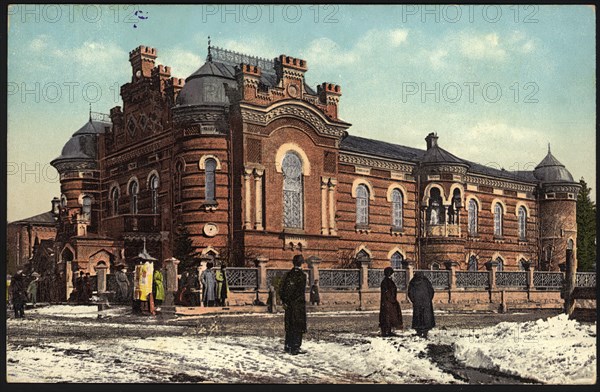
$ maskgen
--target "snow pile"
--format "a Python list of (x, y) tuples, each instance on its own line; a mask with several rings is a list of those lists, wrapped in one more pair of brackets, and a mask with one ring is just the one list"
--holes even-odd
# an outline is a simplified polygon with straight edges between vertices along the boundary
[(454, 343), (456, 358), (467, 366), (493, 369), (550, 384), (592, 384), (596, 382), (596, 325), (583, 325), (574, 320), (569, 320), (567, 315), (560, 315), (549, 319), (520, 323), (503, 322), (491, 327), (480, 329), (466, 337), (459, 337)]
[(43, 307), (27, 310), (26, 315), (29, 313), (42, 315), (47, 316), (53, 316), (73, 318), (94, 318), (94, 319), (98, 317), (98, 305), (53, 305), (51, 306)]

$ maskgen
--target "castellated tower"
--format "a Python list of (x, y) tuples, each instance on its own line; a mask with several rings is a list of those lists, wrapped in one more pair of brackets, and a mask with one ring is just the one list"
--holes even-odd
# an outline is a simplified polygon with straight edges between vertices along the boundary
[(572, 251), (576, 269), (576, 247), (577, 239), (576, 206), (577, 196), (581, 186), (573, 180), (572, 176), (562, 163), (561, 163), (552, 155), (549, 147), (547, 155), (534, 170), (534, 175), (540, 182), (538, 196), (540, 215), (540, 264), (542, 269), (559, 270), (559, 264), (566, 263), (566, 254), (568, 250)]

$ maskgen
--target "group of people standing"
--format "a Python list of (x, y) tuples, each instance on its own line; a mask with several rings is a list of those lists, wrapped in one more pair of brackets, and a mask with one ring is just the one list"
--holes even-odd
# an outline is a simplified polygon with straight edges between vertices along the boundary
[(23, 271), (19, 270), (11, 279), (7, 279), (7, 302), (12, 302), (13, 309), (15, 313), (15, 318), (24, 318), (25, 306), (28, 301), (35, 307), (37, 302), (37, 297), (39, 274), (35, 272), (31, 274), (31, 278), (28, 284), (26, 284), (27, 278)]
[(79, 271), (79, 275), (74, 279), (74, 286), (73, 290), (70, 295), (69, 300), (71, 302), (75, 302), (79, 304), (88, 304), (91, 299), (93, 290), (92, 289), (92, 285), (90, 273), (84, 273), (83, 271)]
[[(293, 267), (285, 276), (280, 288), (279, 295), (285, 311), (284, 321), (285, 329), (284, 351), (293, 355), (302, 354), (306, 352), (300, 349), (303, 335), (307, 330), (306, 304), (305, 293), (307, 278), (301, 267), (304, 261), (302, 254), (293, 257)], [(412, 328), (416, 330), (418, 336), (426, 338), (429, 330), (435, 327), (435, 321), (432, 302), (434, 291), (431, 283), (422, 272), (417, 271), (409, 283), (408, 290), (408, 296), (413, 305), (413, 311)], [(398, 336), (393, 331), (404, 329), (400, 305), (397, 299), (397, 287), (392, 278), (394, 271), (393, 267), (386, 267), (384, 271), (384, 278), (381, 284), (381, 300), (379, 318), (379, 323), (382, 337)], [(311, 303), (316, 303), (320, 301), (315, 294), (311, 288)]]
[(229, 289), (226, 272), (226, 267), (223, 263), (219, 269), (215, 269), (213, 262), (208, 262), (204, 271), (198, 276), (197, 269), (194, 268), (183, 273), (179, 282), (179, 289), (177, 295), (177, 302), (185, 306), (200, 306), (200, 300), (205, 307), (224, 306), (228, 306)]

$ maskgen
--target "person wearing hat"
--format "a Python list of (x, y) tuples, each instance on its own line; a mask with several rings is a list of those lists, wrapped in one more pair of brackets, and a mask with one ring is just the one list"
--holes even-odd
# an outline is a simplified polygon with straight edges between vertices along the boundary
[(125, 264), (117, 264), (117, 270), (115, 273), (115, 280), (117, 285), (116, 289), (116, 299), (118, 303), (124, 303), (128, 302), (129, 298), (129, 282), (128, 278), (126, 274), (126, 268)]
[(13, 306), (15, 314), (15, 318), (24, 318), (24, 310), (27, 299), (27, 295), (25, 285), (25, 278), (22, 270), (18, 270), (16, 274), (12, 279), (11, 284), (12, 298), (13, 302)]
[(306, 353), (300, 349), (302, 342), (302, 336), (307, 330), (306, 304), (305, 293), (307, 282), (307, 278), (301, 267), (304, 261), (303, 255), (295, 255), (293, 259), (293, 267), (284, 277), (280, 290), (280, 295), (281, 301), (285, 310), (285, 341), (284, 350), (293, 355)]
[(413, 305), (413, 313), (412, 326), (416, 331), (418, 336), (426, 338), (429, 330), (435, 327), (435, 321), (432, 302), (434, 294), (434, 290), (431, 283), (427, 278), (422, 271), (417, 271), (411, 280), (408, 287), (408, 296)]
[(162, 266), (160, 262), (155, 262), (153, 277), (153, 287), (152, 294), (155, 307), (156, 305), (155, 311), (160, 311), (160, 307), (164, 301), (165, 295), (164, 285), (163, 281), (164, 279), (163, 274), (161, 270)]
[(220, 265), (220, 270), (216, 270), (215, 273), (216, 284), (217, 304), (220, 306), (227, 306), (227, 300), (229, 293), (228, 283), (226, 273), (226, 267), (224, 263)]
[(393, 331), (393, 329), (403, 329), (403, 323), (401, 309), (398, 301), (397, 300), (397, 287), (392, 278), (394, 271), (392, 267), (386, 267), (384, 270), (384, 278), (381, 283), (381, 298), (379, 318), (379, 325), (381, 329), (381, 337), (397, 336)]
[(215, 302), (217, 293), (216, 289), (217, 287), (217, 283), (214, 271), (212, 269), (214, 265), (212, 262), (208, 262), (205, 269), (200, 276), (200, 280), (203, 285), (203, 302), (205, 307), (211, 307), (215, 305)]
[(33, 278), (29, 284), (27, 288), (27, 295), (29, 300), (32, 304), (33, 307), (35, 307), (37, 302), (37, 294), (38, 286), (39, 274), (35, 272), (31, 274)]

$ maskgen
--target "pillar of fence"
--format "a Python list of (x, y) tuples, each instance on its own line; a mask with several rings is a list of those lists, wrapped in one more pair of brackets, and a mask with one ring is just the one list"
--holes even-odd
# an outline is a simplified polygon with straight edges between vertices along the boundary
[(368, 290), (368, 274), (369, 268), (371, 261), (370, 257), (364, 255), (360, 255), (357, 260), (359, 262), (360, 268), (359, 293), (359, 310), (365, 310), (364, 298), (363, 292)]
[(530, 290), (534, 289), (534, 273), (535, 269), (533, 263), (529, 262), (523, 262), (523, 267), (527, 273), (527, 289)]
[(310, 269), (310, 287), (312, 287), (315, 283), (315, 281), (318, 288), (319, 286), (319, 266), (322, 260), (318, 257), (316, 256), (312, 256), (307, 259), (307, 263)]
[(269, 259), (263, 256), (258, 256), (255, 260), (255, 264), (258, 269), (258, 288), (257, 286), (259, 292), (268, 292), (267, 279), (267, 264)]
[(107, 268), (108, 268), (105, 264), (101, 262), (95, 268), (97, 276), (97, 290), (98, 294), (101, 294), (106, 292), (106, 286), (107, 278), (106, 280)]
[(564, 311), (567, 315), (571, 316), (575, 308), (574, 291), (576, 284), (576, 266), (575, 261), (573, 256), (573, 252), (571, 249), (567, 249), (566, 254), (566, 272), (564, 290), (564, 299), (565, 297)]
[(491, 290), (495, 290), (496, 288), (496, 275), (498, 263), (497, 261), (490, 261), (484, 264), (489, 273), (489, 289)]
[(181, 262), (177, 259), (172, 257), (165, 260), (165, 281), (166, 285), (165, 289), (165, 298), (163, 302), (163, 311), (169, 311), (174, 306), (175, 302), (175, 297), (178, 290), (178, 264)]
[(449, 289), (452, 290), (456, 288), (456, 271), (458, 268), (458, 262), (454, 261), (446, 261), (444, 264), (446, 269), (450, 271), (449, 282)]

